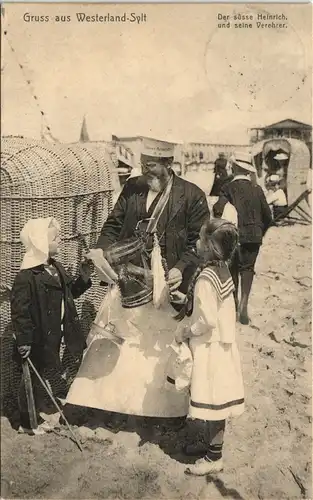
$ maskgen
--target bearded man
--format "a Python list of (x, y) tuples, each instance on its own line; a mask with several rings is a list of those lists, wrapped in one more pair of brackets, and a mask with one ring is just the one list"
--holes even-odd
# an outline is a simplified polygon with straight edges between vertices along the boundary
[[(110, 215), (104, 224), (97, 244), (118, 275), (119, 299), (116, 294), (111, 306), (111, 321), (116, 333), (124, 341), (117, 347), (112, 341), (98, 341), (98, 346), (89, 350), (69, 394), (68, 402), (78, 405), (87, 406), (125, 415), (173, 418), (186, 416), (188, 409), (188, 394), (170, 390), (166, 385), (168, 366), (177, 323), (174, 317), (176, 312), (169, 298), (162, 310), (155, 307), (155, 285), (159, 278), (158, 271), (163, 265), (153, 266), (153, 256), (158, 255), (163, 261), (167, 283), (171, 292), (177, 290), (186, 293), (190, 279), (197, 267), (199, 261), (196, 252), (196, 244), (202, 224), (209, 215), (208, 205), (204, 192), (195, 185), (175, 175), (171, 168), (174, 155), (173, 144), (145, 138), (141, 155), (142, 175), (128, 179)], [(139, 226), (144, 238), (137, 234)], [(151, 274), (147, 275), (147, 268)]]
[(162, 255), (165, 259), (169, 270), (168, 282), (172, 290), (179, 288), (181, 292), (186, 292), (189, 280), (199, 262), (196, 253), (196, 244), (201, 226), (209, 214), (208, 206), (205, 194), (199, 187), (175, 175), (171, 168), (174, 157), (174, 148), (172, 144), (151, 139), (144, 139), (141, 156), (142, 176), (130, 178), (126, 183), (118, 199), (112, 212), (103, 226), (98, 242), (97, 247), (105, 250), (113, 243), (132, 237), (139, 221), (147, 221), (152, 215), (154, 209), (166, 185), (172, 180), (172, 186), (167, 204), (160, 218), (157, 229)]

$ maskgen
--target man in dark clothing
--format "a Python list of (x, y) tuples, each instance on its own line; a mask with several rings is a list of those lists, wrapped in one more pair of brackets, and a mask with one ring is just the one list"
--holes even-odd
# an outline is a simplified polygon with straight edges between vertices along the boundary
[(213, 196), (219, 196), (222, 188), (225, 183), (228, 179), (227, 165), (227, 161), (226, 157), (224, 153), (219, 153), (218, 157), (215, 161), (214, 166), (214, 182), (210, 195)]
[[(238, 252), (235, 255), (230, 267), (236, 290), (235, 295), (236, 305), (239, 311), (239, 321), (243, 324), (249, 324), (248, 309), (248, 302), (254, 276), (254, 269), (256, 261), (262, 242), (263, 236), (272, 223), (271, 211), (261, 187), (252, 183), (250, 177), (255, 171), (250, 154), (240, 152), (235, 154), (232, 160), (234, 176), (233, 181), (224, 186), (221, 192), (219, 199), (213, 208), (214, 217), (221, 217), (226, 203), (229, 202), (236, 208), (238, 216), (239, 244)], [(241, 299), (238, 307), (238, 304), (239, 273), (241, 276)]]
[(168, 202), (160, 218), (157, 229), (162, 256), (166, 261), (169, 271), (168, 281), (172, 290), (179, 288), (181, 292), (186, 293), (189, 280), (198, 265), (198, 259), (196, 253), (196, 244), (202, 224), (209, 215), (209, 211), (205, 193), (197, 186), (175, 175), (171, 168), (174, 152), (171, 144), (146, 139), (143, 151), (148, 154), (141, 154), (143, 175), (128, 179), (119, 197), (113, 210), (104, 224), (96, 247), (106, 250), (113, 243), (132, 237), (139, 221), (146, 220), (151, 216), (165, 186), (172, 176), (173, 182)]

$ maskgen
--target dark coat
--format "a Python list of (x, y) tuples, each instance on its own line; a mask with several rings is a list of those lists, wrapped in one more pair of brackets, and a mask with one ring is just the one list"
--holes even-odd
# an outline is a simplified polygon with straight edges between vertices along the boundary
[(231, 182), (226, 184), (222, 189), (219, 199), (213, 207), (213, 212), (215, 217), (221, 217), (226, 203), (229, 202), (236, 208), (238, 216), (238, 226), (240, 243), (255, 243), (262, 244), (263, 235), (272, 223), (272, 217), (270, 208), (267, 202), (263, 191), (261, 187), (252, 183), (249, 179), (239, 179), (235, 179)]
[[(64, 342), (71, 354), (76, 358), (80, 356), (85, 346), (85, 340), (80, 324), (74, 300), (84, 293), (91, 285), (91, 279), (87, 283), (80, 277), (74, 280), (68, 276), (63, 266), (59, 263), (52, 261), (59, 273), (61, 285), (45, 270), (43, 265), (20, 271), (15, 278), (11, 293), (11, 316), (13, 329), (16, 339), (16, 346), (31, 345), (31, 356), (36, 364), (45, 365), (54, 364), (58, 356), (58, 351), (60, 344), (61, 336), (64, 335)], [(63, 334), (61, 330), (61, 308), (62, 296), (64, 301)]]
[(210, 196), (219, 196), (221, 192), (221, 190), (224, 185), (229, 179), (229, 178), (226, 167), (227, 165), (227, 159), (225, 158), (217, 158), (214, 164), (214, 182), (211, 191)]
[(214, 173), (222, 177), (223, 178), (227, 178), (228, 175), (227, 172), (226, 168), (227, 164), (227, 159), (225, 158), (217, 158), (214, 163)]
[[(168, 203), (163, 212), (158, 224), (158, 233), (160, 237), (160, 244), (162, 255), (166, 260), (169, 269), (176, 267), (183, 273), (183, 283), (180, 289), (183, 291), (187, 289), (188, 282), (199, 261), (196, 252), (196, 244), (202, 224), (209, 215), (209, 211), (205, 193), (197, 186), (175, 175)], [(97, 246), (105, 250), (113, 243), (133, 236), (138, 221), (145, 217), (150, 217), (157, 200), (156, 198), (147, 213), (145, 207), (148, 191), (148, 187), (141, 176), (128, 179), (120, 195), (112, 212), (109, 216), (102, 229)]]

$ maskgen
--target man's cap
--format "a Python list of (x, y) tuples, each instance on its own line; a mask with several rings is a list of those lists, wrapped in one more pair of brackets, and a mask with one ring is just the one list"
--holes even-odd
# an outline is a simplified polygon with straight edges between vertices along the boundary
[(256, 170), (252, 162), (252, 157), (250, 153), (242, 152), (234, 152), (231, 158), (232, 162), (237, 165), (244, 170), (245, 170), (250, 173), (256, 173)]
[(275, 174), (274, 174), (270, 176), (269, 175), (268, 181), (274, 183), (276, 183), (280, 181), (280, 179), (279, 175)]
[(288, 155), (285, 153), (278, 153), (274, 158), (274, 159), (279, 160), (286, 160), (288, 159)]
[(167, 142), (154, 139), (147, 138), (143, 138), (142, 142), (141, 155), (149, 156), (156, 158), (170, 158), (174, 157), (174, 144)]

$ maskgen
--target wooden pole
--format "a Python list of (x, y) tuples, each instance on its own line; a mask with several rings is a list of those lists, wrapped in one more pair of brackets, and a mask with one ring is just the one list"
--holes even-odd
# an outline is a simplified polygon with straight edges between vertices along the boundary
[(82, 446), (81, 445), (78, 439), (75, 435), (73, 431), (62, 410), (55, 399), (49, 388), (40, 375), (32, 362), (28, 357), (25, 362), (29, 363), (29, 364), (36, 375), (42, 386), (43, 386), (51, 400), (60, 414), (64, 420), (66, 425), (74, 440), (81, 452), (83, 452)]
[(28, 411), (30, 424), (31, 429), (34, 430), (38, 428), (37, 416), (36, 411), (34, 397), (31, 377), (28, 362), (28, 358), (22, 361), (23, 376), (25, 387), (27, 402)]

